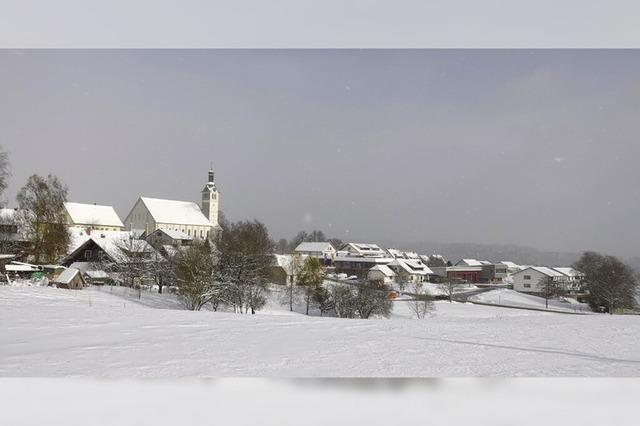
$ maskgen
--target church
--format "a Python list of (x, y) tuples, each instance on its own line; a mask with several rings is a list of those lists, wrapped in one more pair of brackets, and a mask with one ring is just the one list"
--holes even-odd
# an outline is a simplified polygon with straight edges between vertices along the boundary
[(138, 235), (143, 234), (147, 235), (159, 229), (181, 232), (195, 239), (203, 239), (209, 237), (211, 231), (218, 227), (219, 193), (215, 184), (213, 170), (209, 170), (207, 183), (201, 193), (202, 197), (200, 206), (193, 202), (161, 199), (145, 197), (140, 197), (136, 202), (124, 221), (125, 229), (133, 232)]

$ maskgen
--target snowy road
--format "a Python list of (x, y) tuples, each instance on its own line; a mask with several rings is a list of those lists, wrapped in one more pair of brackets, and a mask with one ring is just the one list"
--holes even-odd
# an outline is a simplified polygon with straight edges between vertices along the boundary
[(640, 376), (640, 316), (563, 315), (463, 304), (437, 303), (437, 312), (425, 321), (403, 318), (402, 304), (396, 304), (396, 318), (391, 320), (350, 320), (289, 315), (243, 315), (150, 308), (106, 293), (85, 290), (77, 292), (59, 289), (0, 287), (0, 376), (196, 377), (261, 376), (273, 377), (386, 376), (420, 377), (505, 376)]

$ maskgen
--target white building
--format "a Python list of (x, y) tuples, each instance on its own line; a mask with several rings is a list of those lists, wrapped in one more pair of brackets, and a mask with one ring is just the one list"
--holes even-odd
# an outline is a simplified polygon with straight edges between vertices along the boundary
[(123, 231), (124, 225), (115, 211), (111, 206), (70, 202), (64, 202), (64, 208), (67, 220), (67, 224), (71, 227), (85, 229), (89, 228), (98, 231)]
[(385, 265), (376, 265), (370, 269), (367, 275), (367, 279), (370, 281), (375, 281), (382, 280), (385, 284), (389, 284), (395, 281), (396, 273), (392, 269)]
[(218, 227), (219, 193), (215, 185), (213, 171), (209, 171), (208, 182), (202, 191), (202, 207), (193, 202), (140, 197), (136, 202), (125, 220), (125, 228), (136, 233), (150, 235), (154, 230), (161, 229), (179, 231), (190, 237), (201, 239), (207, 238), (214, 229)]
[(387, 257), (387, 253), (381, 248), (377, 244), (354, 243), (347, 243), (339, 250), (344, 253), (344, 257)]
[(531, 266), (512, 275), (513, 285), (513, 289), (520, 292), (531, 293), (542, 293), (542, 282), (543, 278), (551, 278), (562, 285), (567, 283), (566, 275), (554, 269), (542, 266)]
[(336, 250), (331, 243), (327, 242), (303, 242), (295, 248), (294, 252), (301, 255), (305, 255), (315, 257), (322, 260), (333, 260), (336, 255)]
[(563, 274), (567, 278), (565, 278), (567, 290), (580, 290), (583, 281), (584, 275), (583, 273), (571, 267), (554, 267), (553, 269)]
[(425, 265), (420, 259), (407, 259), (397, 258), (386, 265), (394, 271), (398, 279), (402, 279), (406, 283), (416, 283), (428, 281), (428, 276), (434, 274), (432, 270)]

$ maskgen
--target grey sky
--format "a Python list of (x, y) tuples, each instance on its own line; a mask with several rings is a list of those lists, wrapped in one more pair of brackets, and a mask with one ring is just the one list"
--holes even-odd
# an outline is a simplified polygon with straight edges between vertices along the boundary
[(4, 51), (0, 51), (0, 143), (11, 152), (13, 175), (7, 195), (12, 205), (17, 191), (30, 173), (57, 173), (70, 187), (72, 201), (112, 204), (123, 218), (139, 195), (198, 201), (210, 160), (214, 165), (223, 211), (232, 219), (256, 217), (266, 223), (274, 237), (289, 237), (300, 229), (323, 229), (327, 234), (345, 239), (512, 243), (553, 250), (597, 249), (625, 255), (640, 255), (636, 224), (640, 209), (639, 129), (640, 93), (640, 51), (436, 51), (432, 50), (256, 51)]

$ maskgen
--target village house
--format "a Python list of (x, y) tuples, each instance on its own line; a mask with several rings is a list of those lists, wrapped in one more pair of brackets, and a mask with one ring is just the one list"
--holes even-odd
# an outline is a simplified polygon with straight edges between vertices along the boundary
[(296, 254), (309, 256), (318, 258), (319, 260), (323, 261), (324, 265), (326, 266), (332, 263), (336, 255), (336, 250), (331, 243), (327, 242), (302, 242), (296, 247), (294, 251)]
[(110, 270), (119, 265), (135, 262), (149, 262), (163, 258), (150, 244), (143, 240), (136, 239), (133, 233), (126, 231), (110, 232), (104, 231), (102, 232), (94, 232), (74, 241), (75, 246), (62, 261), (62, 265), (79, 269), (85, 277), (91, 277), (102, 283), (115, 281), (116, 276)]
[(428, 281), (429, 276), (434, 274), (420, 259), (410, 259), (396, 258), (386, 266), (393, 270), (396, 275), (396, 281), (400, 280), (404, 283), (419, 283)]
[(390, 284), (394, 282), (396, 277), (396, 273), (392, 269), (385, 265), (376, 265), (369, 270), (367, 276), (367, 280), (372, 281), (382, 281), (386, 284)]
[(69, 227), (99, 231), (123, 231), (124, 225), (113, 208), (114, 207), (101, 205), (70, 202), (64, 202), (64, 209), (67, 220), (67, 223)]
[(369, 270), (375, 266), (380, 265), (386, 265), (393, 261), (393, 258), (385, 257), (368, 257), (346, 256), (337, 256), (334, 260), (335, 273), (344, 273), (348, 275), (354, 275), (363, 278), (367, 276)]
[(125, 228), (139, 235), (144, 234), (148, 235), (159, 229), (179, 231), (195, 239), (204, 239), (209, 237), (212, 231), (218, 227), (219, 193), (214, 182), (214, 173), (211, 169), (208, 174), (208, 181), (201, 193), (202, 197), (201, 207), (193, 202), (140, 197), (136, 202), (130, 212), (125, 219)]
[(542, 266), (530, 266), (512, 275), (513, 283), (513, 290), (526, 293), (541, 293), (542, 289), (543, 279), (550, 278), (564, 288), (568, 282), (568, 277), (563, 273), (551, 268)]
[(342, 246), (340, 250), (341, 254), (346, 257), (388, 257), (388, 255), (385, 250), (384, 250), (375, 244), (353, 243), (347, 243)]

